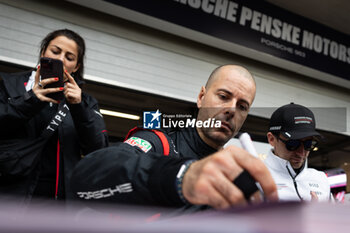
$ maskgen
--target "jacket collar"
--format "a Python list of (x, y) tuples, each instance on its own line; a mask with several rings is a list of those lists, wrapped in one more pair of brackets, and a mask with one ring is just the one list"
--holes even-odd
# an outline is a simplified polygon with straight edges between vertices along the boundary
[(271, 162), (268, 165), (278, 170), (282, 170), (285, 171), (286, 169), (287, 168), (292, 176), (295, 177), (300, 174), (307, 169), (307, 159), (306, 159), (304, 164), (299, 173), (297, 174), (291, 165), (289, 161), (282, 158), (278, 156), (273, 153), (273, 149), (271, 149), (270, 151), (269, 149), (268, 157)]
[(201, 158), (205, 157), (213, 153), (217, 152), (217, 150), (211, 147), (204, 142), (200, 137), (196, 129), (194, 128), (188, 128), (182, 130), (187, 132), (186, 133), (182, 132), (183, 136), (185, 139), (190, 148)]

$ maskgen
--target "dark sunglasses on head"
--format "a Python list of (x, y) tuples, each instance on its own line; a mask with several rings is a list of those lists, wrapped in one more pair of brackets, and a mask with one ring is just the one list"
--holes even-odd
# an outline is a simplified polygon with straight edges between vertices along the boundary
[(284, 140), (277, 136), (278, 139), (282, 141), (285, 145), (287, 150), (292, 151), (297, 150), (302, 143), (303, 145), (305, 150), (307, 151), (311, 151), (315, 148), (318, 143), (316, 140), (310, 139), (302, 141), (300, 140)]

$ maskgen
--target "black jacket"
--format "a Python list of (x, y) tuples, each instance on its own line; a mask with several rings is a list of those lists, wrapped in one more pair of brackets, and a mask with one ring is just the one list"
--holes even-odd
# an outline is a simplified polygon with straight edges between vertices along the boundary
[[(0, 194), (8, 194), (20, 196), (22, 200), (30, 200), (38, 182), (42, 168), (45, 164), (43, 158), (47, 158), (49, 155), (56, 154), (59, 147), (59, 154), (60, 160), (57, 199), (64, 199), (69, 190), (69, 179), (74, 167), (83, 155), (90, 153), (96, 150), (108, 146), (108, 141), (104, 121), (99, 111), (97, 100), (87, 94), (82, 93), (82, 103), (72, 105), (68, 104), (70, 111), (60, 125), (58, 129), (45, 145), (42, 156), (31, 174), (21, 179), (7, 180), (2, 179), (0, 185)], [(40, 101), (35, 95), (32, 90), (26, 92), (25, 85), (31, 75), (31, 71), (27, 72), (12, 74), (0, 73), (0, 142), (4, 140), (24, 138), (33, 138), (38, 137), (57, 111), (57, 105)]]
[(203, 142), (195, 129), (182, 129), (166, 134), (170, 145), (170, 156), (164, 156), (160, 139), (152, 132), (146, 130), (137, 132), (131, 137), (123, 143), (96, 151), (86, 157), (78, 163), (73, 173), (71, 182), (74, 193), (79, 199), (89, 201), (110, 201), (116, 203), (146, 205), (155, 205), (165, 207), (171, 207), (182, 208), (193, 207), (182, 202), (177, 193), (175, 182), (176, 175), (183, 163), (188, 160), (198, 160), (217, 151)]

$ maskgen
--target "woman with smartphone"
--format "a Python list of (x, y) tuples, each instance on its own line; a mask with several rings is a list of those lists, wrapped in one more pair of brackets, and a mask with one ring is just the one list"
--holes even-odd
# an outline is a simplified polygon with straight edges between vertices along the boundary
[(50, 32), (42, 41), (40, 48), (40, 63), (36, 70), (21, 73), (11, 74), (0, 73), (0, 145), (25, 139), (35, 141), (35, 145), (40, 145), (38, 149), (28, 154), (29, 149), (20, 149), (23, 151), (17, 151), (8, 144), (10, 148), (4, 153), (0, 153), (0, 195), (14, 195), (26, 201), (33, 199), (53, 199), (65, 200), (69, 191), (69, 179), (72, 169), (82, 156), (95, 150), (108, 146), (108, 141), (104, 121), (100, 113), (97, 100), (82, 91), (85, 48), (85, 41), (76, 33), (67, 29)]

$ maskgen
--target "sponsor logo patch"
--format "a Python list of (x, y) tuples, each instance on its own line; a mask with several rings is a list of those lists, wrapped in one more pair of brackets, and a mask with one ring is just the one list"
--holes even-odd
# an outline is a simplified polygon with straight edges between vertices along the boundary
[(140, 149), (146, 153), (152, 148), (151, 144), (147, 141), (143, 139), (136, 137), (131, 137), (124, 142), (125, 143), (126, 143), (132, 146), (136, 146), (140, 148)]

